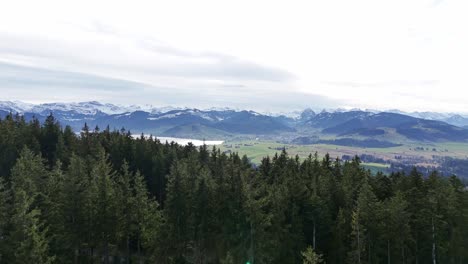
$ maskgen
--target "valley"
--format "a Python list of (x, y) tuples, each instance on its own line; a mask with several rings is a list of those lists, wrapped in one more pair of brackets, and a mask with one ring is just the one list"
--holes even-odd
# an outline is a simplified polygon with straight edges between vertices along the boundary
[[(242, 155), (246, 155), (253, 163), (258, 164), (265, 155), (271, 157), (284, 148), (291, 155), (297, 155), (302, 159), (316, 152), (321, 157), (328, 153), (333, 158), (337, 158), (345, 160), (350, 159), (355, 155), (360, 156), (364, 166), (371, 168), (374, 172), (379, 171), (388, 172), (393, 163), (398, 169), (402, 165), (442, 169), (443, 161), (447, 158), (458, 160), (468, 160), (468, 143), (455, 143), (451, 142), (437, 143), (407, 142), (401, 146), (385, 148), (368, 148), (327, 144), (318, 144), (302, 145), (283, 143), (275, 141), (250, 140), (246, 139), (237, 141), (225, 141), (221, 146), (221, 150), (227, 153), (233, 152), (237, 152)], [(468, 175), (462, 175), (467, 177)]]
[(272, 264), (368, 264), (372, 263), (453, 264), (468, 263), (468, 107), (467, 48), (468, 2), (436, 0), (404, 1), (23, 1), (5, 1), (0, 11), (0, 264)]
[(22, 115), (27, 121), (36, 119), (42, 122), (51, 114), (64, 126), (69, 126), (75, 131), (80, 131), (85, 123), (91, 131), (98, 131), (103, 129), (128, 131), (136, 137), (142, 134), (157, 136), (163, 144), (167, 140), (184, 145), (190, 142), (199, 147), (204, 142), (208, 145), (217, 145), (223, 152), (245, 154), (253, 164), (258, 164), (264, 156), (272, 156), (283, 149), (292, 155), (297, 155), (302, 159), (316, 152), (321, 157), (328, 153), (331, 157), (348, 160), (357, 155), (361, 158), (364, 166), (375, 172), (381, 171), (387, 173), (400, 170), (409, 171), (414, 166), (427, 174), (436, 169), (447, 175), (456, 174), (464, 178), (468, 178), (463, 169), (468, 166), (468, 129), (462, 127), (468, 124), (468, 117), (459, 114), (423, 113), (405, 113), (394, 110), (383, 112), (364, 110), (323, 110), (319, 113), (307, 108), (299, 113), (284, 113), (280, 115), (261, 113), (250, 110), (181, 108), (165, 107), (160, 108), (133, 106), (126, 107), (92, 101), (77, 103), (53, 103), (38, 105), (32, 105), (16, 102), (0, 102), (0, 117), (5, 118), (9, 113)]

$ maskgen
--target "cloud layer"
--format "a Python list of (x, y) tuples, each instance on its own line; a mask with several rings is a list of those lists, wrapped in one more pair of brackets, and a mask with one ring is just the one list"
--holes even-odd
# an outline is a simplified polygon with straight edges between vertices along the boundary
[(465, 0), (440, 1), (428, 0), (397, 0), (386, 2), (367, 0), (345, 1), (239, 1), (228, 3), (210, 0), (190, 1), (142, 1), (137, 3), (113, 1), (66, 1), (44, 0), (39, 3), (18, 0), (6, 3), (0, 11), (0, 88), (1, 100), (30, 100), (42, 101), (97, 100), (133, 104), (173, 104), (191, 106), (210, 105), (261, 109), (315, 107), (399, 108), (405, 110), (465, 111), (468, 100), (466, 69), (468, 65), (468, 37), (465, 26), (468, 22), (465, 12), (468, 4)]
[[(80, 101), (93, 100), (110, 101), (125, 104), (132, 104), (136, 102), (155, 105), (192, 106), (205, 108), (226, 106), (249, 109), (256, 109), (266, 111), (279, 111), (296, 110), (312, 106), (318, 109), (327, 107), (338, 102), (325, 97), (280, 90), (273, 93), (267, 89), (263, 90), (259, 89), (253, 90), (243, 85), (207, 84), (197, 89), (188, 89), (177, 87), (164, 87), (124, 80), (74, 72), (47, 69), (31, 66), (25, 66), (0, 62), (0, 86), (9, 93), (5, 95), (11, 100), (18, 98), (29, 102), (58, 101)], [(146, 101), (141, 98), (150, 99)]]

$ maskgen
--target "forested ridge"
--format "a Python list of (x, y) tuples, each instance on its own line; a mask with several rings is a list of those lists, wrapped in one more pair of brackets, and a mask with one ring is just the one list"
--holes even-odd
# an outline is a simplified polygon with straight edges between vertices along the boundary
[(410, 174), (398, 173), (373, 175), (361, 167), (359, 158), (343, 161), (312, 155), (305, 159), (290, 156), (284, 151), (272, 157), (265, 157), (259, 166), (252, 166), (247, 158), (234, 154), (224, 154), (219, 149), (162, 143), (152, 137), (133, 139), (129, 131), (84, 127), (79, 136), (69, 127), (62, 128), (51, 114), (43, 125), (36, 119), (26, 122), (21, 115), (9, 115), (0, 121), (0, 263), (273, 263), (468, 263), (468, 194), (460, 180), (454, 176), (442, 178), (436, 171), (426, 178), (415, 169)]

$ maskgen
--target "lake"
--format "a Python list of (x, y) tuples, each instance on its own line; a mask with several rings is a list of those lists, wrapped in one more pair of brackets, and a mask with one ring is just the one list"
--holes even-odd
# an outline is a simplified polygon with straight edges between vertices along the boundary
[[(190, 139), (185, 138), (165, 137), (155, 137), (162, 143), (169, 142), (174, 142), (180, 145), (187, 145), (190, 141), (193, 145), (198, 146), (202, 146), (203, 144), (210, 145), (219, 145), (223, 144), (224, 141), (218, 140), (208, 140), (202, 141), (204, 140)], [(136, 134), (131, 136), (134, 138), (138, 138), (142, 135), (138, 135)], [(149, 137), (149, 135), (145, 135), (145, 137)]]

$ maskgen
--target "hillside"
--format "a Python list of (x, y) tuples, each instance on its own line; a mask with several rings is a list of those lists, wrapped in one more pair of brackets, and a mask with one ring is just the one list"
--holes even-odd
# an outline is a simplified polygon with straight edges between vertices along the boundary
[(348, 121), (335, 126), (324, 129), (322, 132), (328, 134), (335, 134), (339, 136), (349, 136), (353, 135), (366, 136), (384, 136), (388, 133), (389, 129), (396, 131), (396, 133), (412, 140), (423, 141), (464, 141), (468, 139), (468, 130), (461, 128), (439, 121), (427, 120), (394, 113), (379, 113), (377, 114), (364, 116), (352, 119)]
[(182, 108), (151, 108), (144, 110), (140, 107), (121, 107), (109, 104), (102, 104), (98, 102), (73, 103), (69, 105), (63, 103), (35, 105), (22, 105), (11, 102), (0, 102), (0, 116), (4, 117), (9, 113), (20, 113), (28, 120), (35, 118), (42, 122), (52, 113), (61, 124), (71, 126), (74, 130), (79, 131), (85, 123), (92, 128), (97, 127), (104, 128), (108, 126), (112, 129), (119, 129), (124, 128), (138, 134), (142, 132), (169, 136), (198, 138), (209, 137), (225, 137), (233, 134), (268, 135), (294, 131), (292, 119), (285, 117), (277, 117), (261, 114), (253, 111), (217, 110), (205, 110)]
[[(298, 114), (264, 114), (253, 111), (225, 109), (213, 109), (203, 110), (192, 108), (176, 108), (170, 107), (158, 108), (150, 106), (120, 106), (92, 101), (77, 103), (52, 103), (37, 105), (28, 104), (17, 102), (0, 102), (0, 116), (5, 116), (9, 113), (21, 113), (28, 121), (34, 117), (43, 122), (51, 112), (62, 125), (68, 125), (78, 132), (86, 122), (91, 129), (95, 127), (117, 129), (125, 128), (135, 134), (144, 133), (163, 136), (198, 138), (229, 138), (233, 136), (260, 136), (275, 137), (280, 140), (288, 139), (314, 137), (323, 140), (333, 140), (333, 138), (349, 138), (363, 142), (343, 141), (348, 144), (365, 145), (365, 140), (391, 141), (398, 144), (403, 140), (436, 142), (445, 141), (466, 141), (468, 137), (468, 130), (435, 119), (446, 119), (453, 123), (463, 124), (466, 118), (460, 115), (454, 115), (431, 113), (403, 114), (395, 110), (391, 112), (382, 112), (355, 110), (348, 111), (342, 110), (315, 112), (309, 108)], [(432, 120), (414, 117), (415, 115), (427, 117)], [(369, 147), (380, 145), (373, 142)]]
[[(0, 218), (2, 235), (0, 239), (2, 263), (68, 263), (74, 259), (79, 263), (116, 263), (175, 263), (223, 263), (254, 263), (254, 258), (245, 253), (255, 249), (255, 263), (308, 263), (302, 261), (304, 251), (314, 244), (327, 264), (345, 263), (345, 256), (352, 256), (357, 249), (355, 219), (359, 220), (359, 231), (375, 252), (391, 252), (393, 259), (400, 257), (400, 252), (406, 252), (401, 262), (410, 263), (416, 259), (423, 263), (431, 263), (434, 230), (437, 230), (437, 242), (446, 247), (439, 255), (440, 263), (448, 263), (455, 257), (462, 263), (467, 263), (468, 257), (455, 252), (466, 252), (468, 225), (468, 194), (461, 178), (454, 177), (446, 178), (433, 171), (427, 178), (419, 170), (413, 169), (407, 173), (384, 174), (371, 175), (364, 167), (372, 164), (363, 164), (358, 157), (333, 161), (329, 155), (319, 157), (310, 152), (302, 159), (283, 149), (273, 150), (271, 157), (261, 156), (258, 165), (252, 164), (248, 157), (205, 146), (170, 144), (149, 138), (132, 138), (124, 131), (84, 132), (79, 136), (70, 129), (62, 130), (51, 116), (44, 124), (13, 118), (0, 122)], [(387, 263), (387, 256), (376, 253), (368, 263)], [(457, 160), (447, 159), (443, 161), (453, 168)], [(28, 251), (33, 246), (35, 255), (30, 256)], [(413, 250), (416, 243), (420, 246), (420, 251)], [(467, 171), (466, 164), (458, 169)], [(388, 165), (374, 164), (385, 169)], [(256, 147), (256, 142), (245, 145)], [(359, 263), (353, 259), (348, 263)]]
[(302, 116), (302, 118), (309, 118), (300, 121), (306, 126), (317, 128), (326, 128), (335, 126), (354, 119), (359, 118), (366, 117), (372, 115), (372, 113), (363, 111), (350, 111), (348, 112), (322, 112), (316, 115), (311, 116), (307, 115)]

